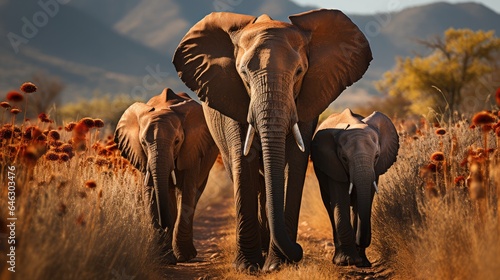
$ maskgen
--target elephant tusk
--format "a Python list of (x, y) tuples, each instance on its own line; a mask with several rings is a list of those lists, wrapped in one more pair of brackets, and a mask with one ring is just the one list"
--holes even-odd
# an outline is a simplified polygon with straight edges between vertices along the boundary
[(177, 185), (177, 181), (175, 172), (175, 168), (173, 171), (172, 169), (171, 175), (174, 187), (175, 186)]
[(144, 186), (148, 186), (147, 185), (149, 181), (150, 174), (149, 169), (146, 173), (145, 177), (144, 178)]
[(300, 151), (305, 152), (305, 147), (300, 131), (297, 123), (296, 122), (292, 129), (294, 137), (298, 146), (300, 150)]
[(250, 148), (252, 144), (255, 133), (255, 129), (253, 128), (251, 124), (249, 124), (249, 125), (245, 141), (243, 153), (244, 156), (247, 156), (250, 150)]
[(353, 188), (353, 184), (351, 181), (349, 188), (349, 196), (351, 193)]
[(378, 193), (378, 187), (375, 180), (374, 182), (373, 182), (373, 183), (375, 190), (376, 193)]

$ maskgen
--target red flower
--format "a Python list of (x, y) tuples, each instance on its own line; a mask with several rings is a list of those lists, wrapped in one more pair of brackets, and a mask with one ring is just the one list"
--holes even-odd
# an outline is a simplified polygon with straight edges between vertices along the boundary
[(8, 102), (2, 101), (4, 102), (0, 102), (0, 107), (2, 107), (6, 109), (7, 109), (11, 108), (11, 106)]
[(67, 124), (64, 129), (69, 132), (70, 132), (74, 129), (77, 124), (76, 122), (71, 122)]
[(66, 153), (63, 153), (59, 154), (59, 159), (64, 162), (68, 161), (70, 158), (70, 156)]
[(55, 141), (60, 139), (60, 134), (55, 130), (51, 130), (47, 135), (48, 138)]
[(19, 114), (20, 112), (21, 114), (21, 110), (17, 108), (12, 108), (10, 112), (15, 115)]
[(24, 93), (32, 93), (37, 91), (37, 89), (36, 85), (30, 82), (26, 82), (22, 84), (20, 88)]
[(482, 111), (477, 113), (473, 116), (472, 121), (474, 125), (481, 125), (490, 124), (496, 121), (495, 117), (489, 112), (487, 111)]
[(104, 127), (104, 123), (103, 120), (99, 119), (95, 119), (93, 120), (94, 122), (94, 126), (98, 128), (100, 128)]
[(445, 135), (446, 133), (446, 129), (442, 128), (439, 128), (435, 130), (435, 134), (438, 135)]
[(443, 153), (441, 152), (436, 152), (431, 155), (431, 160), (439, 162), (444, 161), (445, 158)]
[(96, 182), (92, 180), (89, 180), (85, 182), (85, 187), (91, 189), (92, 189), (96, 188), (97, 184)]
[(59, 155), (57, 153), (50, 151), (45, 155), (48, 160), (51, 161), (55, 161), (59, 160)]
[(93, 119), (86, 117), (88, 118), (83, 118), (78, 122), (84, 125), (89, 129), (94, 127), (95, 125), (95, 123)]
[(41, 122), (50, 123), (52, 122), (47, 115), (48, 114), (42, 113), (41, 112), (38, 116), (38, 117)]
[(70, 154), (73, 152), (73, 148), (72, 145), (67, 143), (68, 144), (64, 144), (60, 146), (60, 150), (61, 149), (63, 153)]
[(20, 102), (24, 100), (24, 96), (18, 92), (16, 91), (9, 91), (11, 92), (7, 93), (6, 99), (9, 101), (14, 102)]

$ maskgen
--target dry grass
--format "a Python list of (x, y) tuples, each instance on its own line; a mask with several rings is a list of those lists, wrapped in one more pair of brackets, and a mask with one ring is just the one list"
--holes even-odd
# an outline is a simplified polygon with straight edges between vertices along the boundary
[[(128, 276), (144, 279), (159, 279), (161, 271), (157, 257), (156, 238), (148, 216), (138, 202), (138, 189), (142, 176), (133, 170), (130, 165), (118, 156), (115, 146), (107, 140), (99, 140), (99, 130), (103, 125), (102, 121), (88, 118), (67, 127), (67, 131), (56, 126), (47, 114), (41, 114), (37, 120), (16, 123), (22, 114), (14, 115), (9, 107), (19, 101), (10, 100), (1, 107), (7, 108), (2, 117), (4, 122), (0, 128), (0, 181), (3, 186), (0, 193), (1, 255), (1, 279), (123, 279)], [(8, 271), (7, 254), (12, 251), (10, 246), (15, 246), (15, 273)], [(11, 223), (10, 217), (15, 217), (15, 243), (8, 243), (10, 233), (6, 225)], [(15, 184), (15, 195), (9, 192), (6, 186)]]
[[(383, 260), (396, 271), (396, 275), (402, 278), (408, 277), (420, 279), (495, 279), (500, 273), (500, 260), (496, 257), (500, 252), (499, 196), (497, 192), (500, 174), (497, 152), (490, 151), (486, 154), (484, 148), (484, 135), (479, 128), (471, 129), (465, 121), (444, 127), (446, 134), (439, 135), (443, 131), (426, 130), (414, 138), (410, 136), (404, 138), (397, 162), (381, 180), (382, 190), (376, 200), (374, 215), (374, 247), (381, 255)], [(434, 152), (441, 152), (444, 156), (444, 161), (433, 162), (430, 158)], [(482, 172), (475, 174), (470, 170), (473, 165), (481, 166)], [(496, 139), (490, 136), (488, 147), (496, 147)], [(442, 160), (438, 157), (434, 156), (433, 160)], [(468, 184), (464, 182), (470, 177)]]
[[(140, 179), (127, 169), (116, 171), (90, 164), (83, 157), (64, 164), (43, 161), (34, 169), (35, 179), (20, 187), (22, 192), (16, 199), (17, 213), (16, 241), (17, 269), (13, 279), (112, 279), (127, 275), (150, 279), (158, 277), (158, 263), (155, 257), (155, 236), (147, 217), (137, 203), (137, 193), (135, 187)], [(91, 178), (97, 184), (92, 190), (85, 187), (85, 182)], [(2, 211), (2, 216), (7, 217), (6, 213)], [(1, 201), (6, 201), (4, 195)]]

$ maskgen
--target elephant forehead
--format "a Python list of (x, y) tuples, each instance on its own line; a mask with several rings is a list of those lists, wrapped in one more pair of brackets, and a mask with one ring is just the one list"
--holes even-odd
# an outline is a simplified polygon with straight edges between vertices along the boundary
[(348, 130), (360, 129), (364, 129), (370, 126), (366, 125), (368, 124), (362, 123), (339, 123), (333, 128), (337, 129)]
[(378, 137), (376, 131), (375, 131), (369, 127), (365, 128), (366, 129), (357, 128), (345, 130), (338, 134), (338, 143), (346, 149), (350, 149), (357, 150), (367, 148), (373, 148), (374, 146), (378, 146)]
[(261, 43), (262, 44), (271, 42), (273, 44), (280, 42), (285, 43), (283, 44), (290, 43), (304, 45), (306, 44), (306, 38), (304, 34), (299, 29), (292, 25), (282, 22), (273, 21), (271, 22), (266, 22), (253, 24), (248, 26), (242, 31), (241, 36), (239, 41), (239, 45), (243, 47), (249, 47), (257, 43)]
[(166, 123), (174, 127), (177, 127), (181, 125), (181, 122), (179, 118), (176, 113), (171, 110), (167, 109), (159, 109), (161, 110), (156, 110), (150, 114), (149, 119), (149, 123), (151, 124), (155, 124), (162, 125), (164, 128)]

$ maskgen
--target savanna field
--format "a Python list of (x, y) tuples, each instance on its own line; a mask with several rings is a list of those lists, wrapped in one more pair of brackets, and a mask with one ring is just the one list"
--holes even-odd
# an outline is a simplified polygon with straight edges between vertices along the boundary
[[(18, 92), (10, 92), (1, 104), (0, 155), (1, 170), (0, 215), (1, 279), (497, 279), (500, 274), (500, 152), (500, 121), (498, 107), (488, 108), (469, 116), (456, 116), (454, 121), (394, 119), (400, 135), (400, 148), (397, 162), (380, 179), (380, 191), (375, 197), (373, 216), (373, 238), (368, 253), (374, 264), (374, 268), (337, 267), (332, 264), (333, 246), (331, 225), (323, 205), (312, 166), (308, 168), (301, 210), (298, 242), (304, 249), (304, 259), (297, 265), (287, 266), (277, 273), (252, 276), (235, 272), (232, 266), (235, 243), (233, 193), (231, 184), (219, 160), (215, 163), (197, 209), (194, 236), (199, 255), (191, 265), (163, 266), (159, 257), (155, 232), (141, 202), (142, 175), (120, 156), (112, 137), (113, 129), (97, 116), (81, 116), (71, 122), (58, 123), (48, 114), (40, 112), (37, 118), (25, 119), (31, 96), (37, 94), (35, 85), (25, 82)], [(15, 273), (9, 271), (11, 260), (15, 261)], [(500, 107), (500, 91), (495, 97)], [(214, 224), (213, 217), (223, 217)]]

